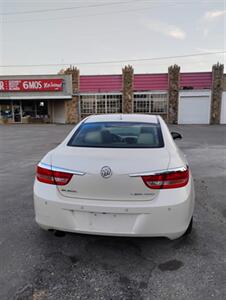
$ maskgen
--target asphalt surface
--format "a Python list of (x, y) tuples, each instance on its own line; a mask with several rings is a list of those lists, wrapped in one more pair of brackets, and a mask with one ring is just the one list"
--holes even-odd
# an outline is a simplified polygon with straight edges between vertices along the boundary
[(192, 170), (195, 181), (196, 195), (196, 205), (194, 217), (194, 230), (191, 236), (173, 241), (162, 238), (122, 238), (69, 234), (63, 237), (56, 237), (51, 233), (43, 231), (37, 226), (34, 220), (32, 193), (35, 166), (45, 153), (56, 146), (66, 135), (72, 127), (60, 125), (8, 125), (0, 127), (0, 299), (66, 300), (73, 299), (194, 299), (226, 299), (226, 126), (173, 126), (172, 129), (180, 131), (183, 135), (183, 140), (177, 142), (186, 154)]

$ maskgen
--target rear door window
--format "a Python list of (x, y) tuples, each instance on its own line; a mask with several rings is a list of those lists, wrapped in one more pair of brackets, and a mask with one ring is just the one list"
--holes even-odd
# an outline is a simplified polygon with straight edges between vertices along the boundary
[(160, 148), (164, 146), (162, 134), (160, 124), (151, 123), (133, 122), (97, 122), (93, 123), (83, 123), (74, 134), (70, 140), (67, 146), (82, 147), (88, 147), (111, 148)]

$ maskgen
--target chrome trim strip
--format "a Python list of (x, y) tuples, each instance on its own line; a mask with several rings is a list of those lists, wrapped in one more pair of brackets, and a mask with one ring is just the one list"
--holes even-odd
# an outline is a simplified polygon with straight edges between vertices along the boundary
[(41, 167), (45, 168), (49, 170), (53, 170), (52, 169), (51, 165), (41, 162), (39, 162), (38, 166)]
[(182, 172), (187, 170), (188, 168), (188, 166), (184, 167), (185, 166), (181, 167), (175, 168), (165, 170), (161, 170), (157, 171), (157, 170), (152, 172), (148, 172), (138, 173), (129, 174), (130, 177), (134, 177), (147, 176), (156, 175), (167, 174), (169, 173), (181, 171)]
[(40, 162), (38, 165), (38, 166), (43, 167), (47, 169), (55, 171), (59, 171), (66, 172), (71, 174), (78, 175), (82, 176), (86, 174), (85, 172), (74, 170), (64, 168), (55, 166), (51, 166), (50, 164), (45, 164), (47, 163)]

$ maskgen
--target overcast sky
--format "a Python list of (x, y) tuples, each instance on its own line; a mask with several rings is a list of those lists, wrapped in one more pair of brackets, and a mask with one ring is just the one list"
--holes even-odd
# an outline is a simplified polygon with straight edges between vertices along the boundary
[[(64, 66), (16, 67), (1, 67), (8, 65), (71, 64), (76, 62), (82, 74), (100, 74), (121, 73), (121, 68), (129, 62), (125, 60), (178, 56), (192, 54), (225, 51), (226, 47), (226, 0), (91, 0), (85, 0), (81, 1), (71, 0), (0, 0), (0, 75), (13, 74), (37, 74), (56, 73)], [(134, 67), (136, 73), (151, 73), (166, 72), (169, 65), (176, 63), (180, 65), (182, 71), (210, 71), (212, 65), (218, 61), (224, 63), (226, 55), (221, 54), (192, 57), (130, 62)], [(124, 61), (119, 63), (103, 64), (89, 64), (93, 62), (102, 62), (106, 61)]]

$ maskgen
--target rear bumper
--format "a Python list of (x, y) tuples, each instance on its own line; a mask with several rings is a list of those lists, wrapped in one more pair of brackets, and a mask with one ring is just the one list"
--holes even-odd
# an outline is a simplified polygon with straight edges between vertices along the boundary
[(186, 188), (182, 188), (176, 194), (173, 190), (167, 193), (161, 192), (155, 200), (138, 202), (124, 201), (102, 201), (78, 199), (61, 198), (55, 186), (43, 184), (36, 181), (34, 188), (34, 198), (36, 222), (44, 229), (55, 229), (64, 231), (102, 235), (127, 236), (161, 236), (173, 239), (182, 235), (186, 230), (192, 217), (194, 206), (194, 191), (192, 182)]

